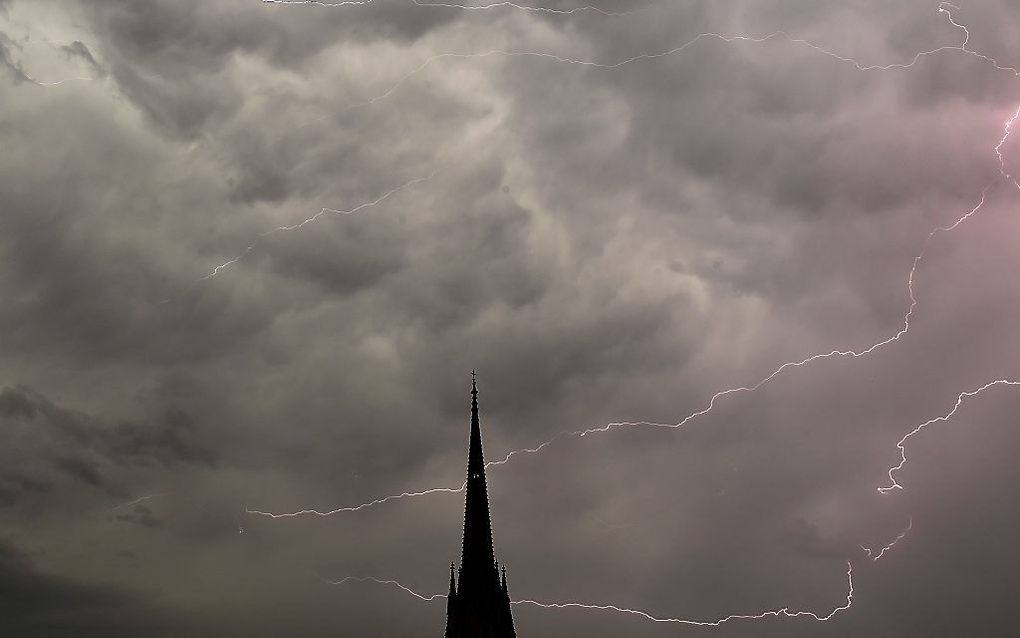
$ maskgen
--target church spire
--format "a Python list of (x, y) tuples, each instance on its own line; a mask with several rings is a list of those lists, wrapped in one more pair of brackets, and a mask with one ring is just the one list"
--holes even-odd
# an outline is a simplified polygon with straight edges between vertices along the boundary
[(476, 372), (472, 369), (471, 416), (465, 499), (465, 515), (461, 567), (468, 581), (490, 578), (494, 563), (494, 556), (490, 516), (485, 473), (485, 465), (481, 439)]
[(465, 505), (462, 556), (456, 583), (452, 571), (447, 610), (446, 638), (516, 638), (509, 596), (506, 590), (505, 570), (502, 581), (494, 552), (480, 426), (476, 372), (472, 371), (470, 435), (465, 492)]

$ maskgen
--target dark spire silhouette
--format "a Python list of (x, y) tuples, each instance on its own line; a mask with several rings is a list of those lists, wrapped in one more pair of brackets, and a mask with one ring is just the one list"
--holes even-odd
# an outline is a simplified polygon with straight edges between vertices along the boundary
[(461, 567), (469, 581), (475, 580), (476, 576), (480, 577), (490, 568), (494, 561), (494, 556), (485, 471), (485, 466), (481, 440), (475, 371), (472, 371), (471, 410), (471, 417), (465, 500), (464, 530), (461, 563)]
[(471, 416), (465, 499), (464, 529), (458, 582), (454, 581), (452, 570), (447, 610), (446, 638), (516, 638), (506, 583), (504, 565), (502, 582), (494, 552), (480, 426), (476, 373), (472, 369)]

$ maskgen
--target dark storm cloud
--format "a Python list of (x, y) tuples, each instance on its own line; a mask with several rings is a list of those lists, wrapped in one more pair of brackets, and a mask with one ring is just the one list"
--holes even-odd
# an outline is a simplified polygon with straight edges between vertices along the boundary
[[(907, 63), (919, 51), (961, 43), (963, 34), (928, 2), (675, 2), (652, 4), (629, 16), (440, 8), (380, 0), (364, 6), (275, 5), (246, 0), (2, 4), (0, 152), (0, 424), (0, 522), (10, 533), (1, 576), (36, 593), (32, 619), (55, 635), (120, 626), (125, 635), (419, 635), (423, 626), (440, 631), (443, 610), (382, 587), (323, 586), (319, 576), (393, 576), (424, 592), (444, 591), (464, 512), (458, 494), (407, 499), (336, 517), (270, 520), (244, 515), (244, 509), (324, 509), (463, 480), (467, 371), (479, 368), (487, 457), (616, 420), (679, 421), (725, 387), (755, 383), (782, 362), (837, 348), (862, 349), (897, 332), (908, 304), (906, 276), (932, 227), (954, 223), (1000, 175), (995, 148), (1018, 99), (1012, 75), (955, 51), (924, 57), (910, 70), (865, 71), (782, 36), (758, 44), (704, 38), (681, 52), (606, 69), (535, 56), (434, 57), (485, 51), (536, 52), (606, 64), (671, 50), (705, 32), (762, 36), (779, 29), (866, 64)], [(912, 442), (902, 493), (876, 493), (908, 428), (950, 409), (958, 392), (1019, 373), (1011, 274), (1017, 271), (1015, 191), (999, 182), (979, 216), (932, 240), (914, 278), (917, 306), (909, 334), (863, 358), (831, 358), (786, 371), (755, 392), (729, 395), (682, 431), (635, 427), (557, 441), (490, 472), (496, 539), (515, 597), (611, 603), (703, 620), (783, 606), (826, 613), (846, 596), (846, 560), (855, 563), (855, 606), (826, 625), (801, 620), (733, 623), (693, 634), (723, 636), (961, 635), (978, 615), (981, 635), (1008, 635), (1003, 591), (1013, 591), (1015, 518), (1008, 506), (1015, 395), (1002, 388)], [(516, 607), (519, 635), (673, 636), (681, 628), (603, 612), (557, 611)], [(953, 13), (972, 28), (970, 45), (1011, 65), (1018, 54), (1009, 4), (991, 3)], [(880, 547), (913, 515), (912, 533), (886, 559), (872, 564), (858, 545)], [(95, 79), (45, 87), (23, 81), (90, 75)], [(1001, 149), (1010, 167), (1018, 148), (1012, 139)], [(154, 625), (132, 620), (153, 609)]]
[(69, 57), (76, 57), (85, 61), (99, 77), (105, 74), (105, 70), (101, 64), (97, 61), (87, 46), (79, 40), (77, 40), (69, 44), (61, 46), (60, 49)]
[(18, 46), (0, 31), (0, 64), (15, 82), (32, 81), (25, 73), (20, 63), (15, 60), (12, 55), (11, 48)]
[(165, 522), (154, 515), (151, 509), (143, 505), (135, 505), (128, 513), (116, 515), (117, 520), (134, 523), (144, 528), (159, 528), (164, 526)]
[(115, 586), (76, 581), (40, 571), (30, 558), (17, 547), (6, 541), (0, 541), (0, 616), (4, 629), (14, 635), (48, 637), (72, 634), (80, 636), (135, 636), (141, 633), (148, 635), (173, 635), (174, 631), (186, 630), (180, 623), (172, 620), (156, 605), (143, 600), (136, 594)]
[[(0, 417), (5, 435), (18, 446), (5, 452), (4, 471), (0, 476), (7, 506), (21, 500), (30, 503), (49, 498), (62, 498), (66, 480), (122, 497), (130, 487), (118, 481), (111, 483), (110, 475), (118, 475), (124, 468), (147, 467), (171, 467), (181, 464), (213, 465), (215, 456), (197, 441), (196, 427), (185, 412), (171, 408), (152, 420), (110, 422), (59, 407), (37, 392), (23, 386), (0, 390)], [(63, 483), (61, 490), (54, 487)]]

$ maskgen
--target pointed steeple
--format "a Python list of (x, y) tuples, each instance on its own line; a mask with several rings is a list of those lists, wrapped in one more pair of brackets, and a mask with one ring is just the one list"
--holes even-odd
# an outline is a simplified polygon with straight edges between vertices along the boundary
[(465, 512), (461, 567), (463, 572), (461, 586), (465, 577), (470, 582), (490, 579), (494, 568), (494, 556), (490, 516), (485, 473), (485, 465), (481, 439), (476, 374), (472, 369), (471, 410), (471, 417), (465, 500)]
[(451, 567), (451, 585), (447, 611), (446, 638), (516, 638), (510, 600), (506, 590), (505, 568), (501, 582), (499, 566), (494, 552), (480, 428), (476, 374), (472, 370), (471, 416), (465, 499), (464, 530), (461, 561), (455, 583)]

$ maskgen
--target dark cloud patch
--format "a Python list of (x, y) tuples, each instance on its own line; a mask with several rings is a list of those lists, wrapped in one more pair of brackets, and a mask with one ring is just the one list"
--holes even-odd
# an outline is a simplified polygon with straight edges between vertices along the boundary
[(132, 507), (130, 511), (116, 516), (116, 520), (136, 524), (144, 528), (151, 529), (156, 529), (164, 526), (165, 522), (154, 514), (152, 510), (144, 505), (139, 504)]
[(141, 633), (152, 635), (173, 635), (173, 631), (180, 631), (182, 626), (157, 605), (132, 592), (115, 586), (83, 582), (44, 572), (38, 569), (24, 552), (5, 540), (0, 545), (0, 628), (13, 635), (48, 637), (72, 634), (84, 636), (135, 636)]
[(60, 49), (70, 58), (78, 58), (86, 62), (99, 78), (105, 75), (106, 71), (102, 64), (98, 62), (89, 49), (83, 42), (77, 40), (69, 44), (61, 45)]
[[(32, 498), (38, 498), (52, 490), (53, 485), (51, 481), (36, 475), (3, 469), (0, 473), (0, 506), (12, 506), (18, 502), (19, 496), (27, 495)], [(28, 472), (38, 473), (40, 468), (30, 468)]]
[[(304, 73), (322, 63), (316, 58), (337, 41), (370, 42), (389, 40), (406, 45), (458, 17), (457, 12), (415, 11), (388, 3), (374, 3), (363, 8), (353, 7), (360, 18), (352, 21), (344, 12), (318, 6), (288, 7), (266, 6), (252, 12), (250, 3), (240, 0), (214, 5), (190, 0), (186, 2), (155, 2), (143, 7), (131, 2), (86, 2), (94, 26), (102, 32), (107, 47), (103, 57), (110, 60), (112, 73), (126, 93), (169, 133), (193, 139), (220, 125), (243, 106), (244, 87), (231, 79), (231, 65), (240, 55), (260, 58), (273, 67)], [(249, 181), (244, 189), (251, 194), (274, 191), (271, 186)]]
[(170, 468), (182, 464), (212, 467), (216, 457), (201, 444), (195, 425), (187, 414), (179, 409), (169, 408), (151, 420), (111, 422), (57, 406), (41, 394), (24, 386), (0, 390), (0, 420), (8, 437), (18, 443), (18, 448), (7, 450), (4, 472), (0, 476), (0, 480), (12, 503), (22, 497), (29, 502), (63, 496), (67, 480), (114, 495), (125, 495), (124, 472), (147, 468)]
[(18, 46), (12, 40), (2, 33), (0, 33), (0, 67), (3, 67), (10, 77), (16, 84), (22, 82), (31, 82), (31, 78), (25, 73), (20, 63), (13, 58), (11, 51), (11, 46)]
[(54, 463), (57, 468), (72, 478), (82, 482), (93, 487), (102, 487), (104, 480), (95, 464), (79, 457), (67, 456), (55, 459)]

